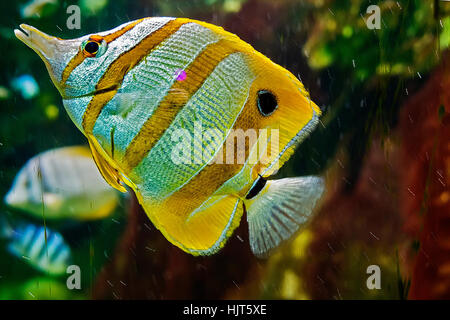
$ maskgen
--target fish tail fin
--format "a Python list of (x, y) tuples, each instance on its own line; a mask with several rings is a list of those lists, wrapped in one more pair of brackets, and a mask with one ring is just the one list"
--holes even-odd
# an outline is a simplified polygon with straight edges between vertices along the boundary
[(266, 183), (258, 194), (244, 201), (245, 207), (247, 211), (247, 219), (249, 227), (249, 234), (251, 250), (258, 257), (265, 257), (273, 249), (289, 238), (307, 221), (324, 190), (324, 183), (322, 178), (313, 176), (287, 178), (267, 181)]

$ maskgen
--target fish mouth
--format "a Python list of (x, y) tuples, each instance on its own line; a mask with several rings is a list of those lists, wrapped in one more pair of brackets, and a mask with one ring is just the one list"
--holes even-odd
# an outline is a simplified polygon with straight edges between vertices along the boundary
[(15, 36), (25, 44), (32, 49), (45, 61), (52, 58), (55, 51), (55, 48), (59, 40), (58, 38), (48, 35), (33, 27), (26, 24), (22, 24), (18, 27), (21, 29), (15, 29), (14, 32)]
[(16, 194), (11, 190), (6, 194), (4, 198), (4, 202), (9, 206), (11, 207), (15, 207), (21, 203), (21, 202), (18, 198)]
[[(70, 41), (51, 36), (33, 27), (26, 24), (20, 24), (19, 29), (14, 29), (15, 36), (26, 45), (36, 52), (45, 64), (53, 83), (63, 97), (64, 95), (64, 89), (60, 82), (62, 72), (61, 67), (61, 63), (65, 58), (65, 54), (68, 52), (72, 52), (77, 50), (79, 45), (79, 41)], [(73, 50), (75, 46), (76, 50)]]

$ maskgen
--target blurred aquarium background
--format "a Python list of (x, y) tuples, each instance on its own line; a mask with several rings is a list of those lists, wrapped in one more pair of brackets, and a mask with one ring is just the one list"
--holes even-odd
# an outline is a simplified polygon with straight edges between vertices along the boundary
[[(0, 86), (0, 299), (351, 299), (450, 299), (450, 53), (450, 2), (434, 0), (371, 1), (367, 0), (94, 0), (65, 1), (50, 0), (0, 1), (0, 37), (1, 41)], [(13, 29), (24, 22), (57, 37), (70, 38), (111, 29), (125, 22), (147, 16), (166, 16), (187, 17), (217, 24), (236, 34), (255, 48), (299, 77), (323, 112), (320, 124), (280, 172), (280, 176), (322, 175), (326, 178), (327, 190), (321, 206), (305, 229), (266, 260), (256, 259), (250, 252), (245, 218), (223, 250), (211, 257), (193, 257), (172, 246), (152, 225), (132, 195), (117, 195), (117, 201), (92, 219), (84, 219), (75, 212), (51, 218), (6, 204), (6, 196), (21, 168), (42, 152), (64, 147), (86, 145), (86, 141), (70, 120), (41, 60), (14, 36)], [(66, 283), (69, 274), (49, 266), (54, 263), (79, 265), (81, 272), (81, 289), (68, 290)], [(73, 4), (81, 7), (81, 29), (67, 29), (67, 7)], [(367, 267), (378, 264), (381, 271), (381, 289), (369, 290)], [(379, 5), (381, 21), (380, 29), (369, 29), (366, 23), (370, 15), (366, 9), (371, 5)], [(69, 169), (57, 172), (61, 179), (75, 179)], [(41, 251), (39, 245), (49, 247), (54, 239), (56, 253)], [(54, 237), (42, 242), (41, 227)], [(34, 228), (26, 240), (26, 226)], [(21, 240), (13, 251), (10, 245)]]

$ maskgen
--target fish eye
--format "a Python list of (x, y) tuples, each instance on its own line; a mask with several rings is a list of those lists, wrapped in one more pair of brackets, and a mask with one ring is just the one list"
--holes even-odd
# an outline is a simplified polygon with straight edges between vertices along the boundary
[(86, 57), (98, 57), (102, 55), (106, 50), (106, 43), (103, 39), (99, 38), (90, 38), (90, 39), (84, 42), (83, 43), (81, 47), (83, 52)]
[(271, 92), (267, 90), (261, 90), (258, 92), (257, 101), (258, 109), (263, 116), (268, 116), (270, 115), (277, 109), (278, 105), (277, 100), (274, 94)]
[(84, 50), (91, 54), (96, 54), (99, 48), (99, 44), (98, 43), (93, 41), (89, 41), (85, 46)]
[(27, 190), (31, 189), (31, 182), (29, 178), (27, 178), (27, 179), (23, 181), (22, 186)]

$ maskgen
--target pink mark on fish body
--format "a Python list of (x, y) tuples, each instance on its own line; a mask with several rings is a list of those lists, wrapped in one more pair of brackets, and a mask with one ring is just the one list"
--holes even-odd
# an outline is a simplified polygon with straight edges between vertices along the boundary
[(186, 72), (182, 69), (178, 69), (175, 74), (176, 76), (176, 80), (178, 81), (182, 81), (186, 80), (187, 76)]

